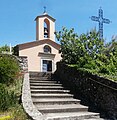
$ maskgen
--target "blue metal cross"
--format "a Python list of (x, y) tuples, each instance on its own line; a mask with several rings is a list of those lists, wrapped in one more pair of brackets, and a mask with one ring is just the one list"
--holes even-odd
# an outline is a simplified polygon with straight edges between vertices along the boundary
[(100, 7), (99, 12), (99, 17), (93, 16), (92, 15), (91, 20), (99, 22), (99, 38), (102, 39), (103, 39), (103, 23), (109, 24), (110, 22), (110, 20), (108, 19), (103, 18), (103, 11)]

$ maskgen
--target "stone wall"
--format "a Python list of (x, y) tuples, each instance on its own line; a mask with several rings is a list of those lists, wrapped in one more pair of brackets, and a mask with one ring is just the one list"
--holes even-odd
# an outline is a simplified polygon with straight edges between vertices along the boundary
[(77, 98), (81, 99), (82, 103), (89, 106), (89, 110), (97, 112), (100, 112), (102, 117), (106, 117), (112, 120), (117, 120), (117, 83), (111, 81), (107, 79), (94, 75), (90, 74), (90, 73), (79, 70), (76, 70), (76, 68), (72, 68), (60, 63), (57, 64), (57, 69), (54, 75), (55, 78), (56, 76), (56, 79), (60, 80), (63, 85), (68, 89), (70, 89), (73, 94), (74, 94), (75, 98)]
[(17, 58), (19, 62), (20, 67), (22, 72), (28, 72), (28, 61), (27, 57), (21, 56), (19, 57), (17, 57)]
[(28, 60), (26, 56), (17, 56), (9, 54), (0, 54), (0, 56), (11, 56), (12, 58), (17, 60), (19, 64), (19, 66), (22, 72), (28, 72)]
[(24, 76), (23, 86), (22, 91), (22, 99), (23, 107), (28, 116), (32, 119), (30, 120), (44, 120), (42, 115), (37, 109), (34, 105), (31, 98), (30, 84), (29, 79), (29, 73), (25, 73)]

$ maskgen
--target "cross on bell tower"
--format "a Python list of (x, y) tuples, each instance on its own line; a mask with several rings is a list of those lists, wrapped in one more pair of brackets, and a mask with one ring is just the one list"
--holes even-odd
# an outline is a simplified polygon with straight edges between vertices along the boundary
[(103, 18), (103, 11), (100, 7), (99, 12), (99, 17), (93, 16), (92, 15), (91, 20), (99, 22), (99, 38), (102, 39), (103, 39), (103, 23), (109, 24), (110, 22), (110, 20), (105, 18)]
[(46, 13), (46, 6), (44, 6), (44, 13)]

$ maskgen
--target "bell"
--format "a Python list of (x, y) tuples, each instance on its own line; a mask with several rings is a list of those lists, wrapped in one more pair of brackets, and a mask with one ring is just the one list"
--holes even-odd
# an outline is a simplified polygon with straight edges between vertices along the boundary
[(48, 35), (48, 29), (44, 27), (44, 35)]
[(48, 30), (45, 26), (44, 28), (44, 37), (47, 38), (48, 38)]

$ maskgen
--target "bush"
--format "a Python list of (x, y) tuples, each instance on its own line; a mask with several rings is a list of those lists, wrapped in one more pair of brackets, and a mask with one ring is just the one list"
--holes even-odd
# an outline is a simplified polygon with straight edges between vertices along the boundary
[(13, 56), (7, 55), (0, 55), (0, 83), (4, 83), (7, 84), (12, 83), (15, 79), (16, 76), (19, 71), (19, 66), (17, 61)]
[(16, 100), (17, 102), (16, 97), (13, 91), (9, 91), (7, 90), (7, 86), (3, 84), (0, 84), (0, 110), (4, 110), (3, 111), (8, 109), (9, 107), (13, 106), (16, 102)]

